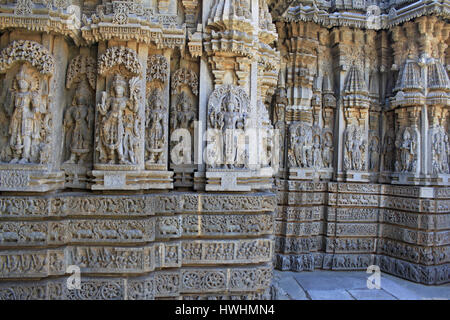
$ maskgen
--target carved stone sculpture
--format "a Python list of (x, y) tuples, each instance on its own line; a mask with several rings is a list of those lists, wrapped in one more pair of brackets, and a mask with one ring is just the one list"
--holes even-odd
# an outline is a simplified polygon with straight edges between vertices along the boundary
[(146, 110), (146, 142), (147, 164), (155, 164), (162, 163), (164, 160), (165, 132), (164, 118), (167, 108), (164, 107), (162, 97), (162, 93), (160, 89), (156, 88), (149, 96), (148, 103)]
[(65, 139), (66, 150), (68, 159), (65, 162), (71, 164), (79, 163), (81, 164), (86, 161), (91, 161), (86, 158), (92, 151), (94, 110), (91, 101), (91, 94), (89, 86), (85, 81), (81, 81), (77, 86), (72, 103), (66, 111), (64, 117)]
[(372, 137), (369, 144), (369, 170), (372, 171), (378, 171), (379, 168), (379, 164), (380, 150), (378, 139), (377, 137)]
[(241, 167), (245, 166), (245, 147), (241, 141), (242, 130), (245, 128), (246, 123), (248, 99), (242, 89), (234, 86), (222, 86), (215, 90), (210, 98), (209, 105), (209, 127), (220, 131), (223, 135), (223, 146), (216, 146), (214, 151), (219, 157), (219, 163), (222, 162), (221, 167), (231, 169), (237, 167)]
[(363, 138), (362, 129), (357, 125), (352, 124), (347, 127), (345, 134), (345, 151), (344, 166), (347, 170), (351, 170), (360, 171), (365, 169), (365, 163), (366, 142)]
[(100, 143), (98, 147), (100, 154), (99, 160), (103, 163), (116, 164), (135, 164), (138, 145), (137, 137), (139, 136), (139, 128), (140, 126), (139, 119), (136, 114), (139, 108), (139, 78), (132, 78), (129, 82), (129, 91), (127, 82), (120, 74), (116, 74), (111, 84), (111, 88), (109, 94), (104, 91), (100, 103), (97, 107), (101, 117), (99, 122), (100, 126)]
[(417, 130), (408, 127), (398, 133), (397, 138), (395, 144), (398, 151), (397, 155), (397, 159), (395, 165), (395, 170), (398, 172), (415, 172), (417, 169), (417, 163), (418, 141), (418, 135)]

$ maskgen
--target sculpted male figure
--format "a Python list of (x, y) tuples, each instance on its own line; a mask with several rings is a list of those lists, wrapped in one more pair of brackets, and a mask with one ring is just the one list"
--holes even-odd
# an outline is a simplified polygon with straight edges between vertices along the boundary
[(132, 103), (129, 98), (125, 95), (127, 84), (123, 77), (117, 74), (112, 83), (111, 95), (108, 99), (106, 91), (102, 93), (102, 102), (98, 106), (99, 113), (103, 116), (101, 123), (100, 135), (103, 145), (106, 150), (106, 154), (101, 155), (101, 161), (108, 161), (109, 164), (115, 164), (117, 155), (120, 164), (127, 164), (131, 161), (126, 160), (124, 154), (124, 133), (125, 129), (124, 122), (124, 114), (126, 109), (128, 108), (133, 112), (137, 112), (138, 107), (137, 103)]

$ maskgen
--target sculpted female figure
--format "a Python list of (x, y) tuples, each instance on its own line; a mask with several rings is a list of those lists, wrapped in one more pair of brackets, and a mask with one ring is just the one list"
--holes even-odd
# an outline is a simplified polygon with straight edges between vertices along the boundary
[(32, 92), (31, 76), (27, 74), (27, 70), (25, 65), (23, 65), (15, 78), (13, 88), (14, 90), (12, 100), (14, 110), (12, 115), (9, 129), (10, 139), (9, 143), (12, 150), (13, 158), (9, 163), (27, 163), (31, 162), (32, 145), (33, 141), (39, 140), (40, 128), (40, 112), (41, 102), (38, 96), (37, 92)]
[(149, 163), (159, 163), (163, 160), (161, 156), (163, 152), (164, 140), (165, 140), (164, 131), (164, 112), (162, 98), (162, 93), (160, 89), (155, 89), (150, 97), (149, 105), (147, 109), (147, 113), (146, 117), (147, 121), (147, 147), (146, 149), (149, 154)]
[(225, 110), (225, 112), (222, 111), (223, 115), (223, 119), (224, 127), (223, 125), (224, 135), (224, 146), (225, 164), (230, 168), (234, 167), (237, 155), (237, 138), (236, 129), (243, 129), (243, 126), (239, 127), (239, 119), (240, 121), (239, 113), (235, 111), (238, 110), (238, 102), (235, 97), (229, 94), (222, 100), (222, 109), (220, 110)]

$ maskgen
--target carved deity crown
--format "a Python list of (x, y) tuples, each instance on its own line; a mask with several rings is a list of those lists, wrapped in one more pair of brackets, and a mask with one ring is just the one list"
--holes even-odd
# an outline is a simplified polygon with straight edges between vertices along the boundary
[(117, 86), (121, 86), (126, 89), (127, 87), (127, 83), (123, 76), (119, 75), (121, 74), (116, 74), (114, 77), (112, 84), (112, 86), (113, 88)]
[(28, 73), (28, 69), (24, 63), (20, 68), (19, 72), (17, 73), (16, 78), (17, 81), (22, 80), (26, 80), (28, 83), (30, 79)]
[[(228, 92), (225, 96), (222, 101), (222, 105), (223, 109), (227, 109), (227, 107), (229, 104), (233, 104), (236, 107), (239, 107), (239, 101), (238, 100), (231, 92)], [(237, 110), (233, 110), (235, 111), (239, 111), (239, 109)]]

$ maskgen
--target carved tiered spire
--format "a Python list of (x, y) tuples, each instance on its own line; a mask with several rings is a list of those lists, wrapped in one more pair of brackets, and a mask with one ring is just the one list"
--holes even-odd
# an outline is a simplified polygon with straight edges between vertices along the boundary
[(249, 5), (248, 0), (215, 0), (208, 19), (208, 26), (222, 31), (227, 30), (233, 30), (245, 32), (248, 32), (252, 30), (251, 19), (251, 14)]
[(356, 66), (352, 64), (349, 71), (345, 82), (344, 89), (345, 94), (367, 94), (367, 87), (365, 82), (360, 72)]
[(435, 59), (428, 67), (428, 90), (441, 90), (446, 92), (450, 92), (450, 81), (448, 75), (441, 62)]
[(423, 88), (423, 82), (421, 76), (421, 72), (420, 67), (416, 61), (415, 61), (411, 55), (406, 60), (404, 65), (398, 78), (397, 83), (395, 90), (397, 91), (401, 90), (406, 91), (421, 91)]

